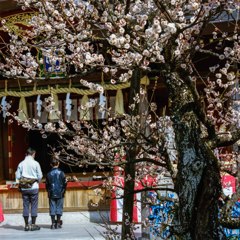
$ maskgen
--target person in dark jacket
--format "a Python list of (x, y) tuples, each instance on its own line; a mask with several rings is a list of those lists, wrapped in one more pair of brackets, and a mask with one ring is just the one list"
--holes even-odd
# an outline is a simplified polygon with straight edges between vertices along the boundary
[(46, 177), (46, 188), (48, 193), (49, 201), (49, 211), (51, 218), (52, 223), (51, 228), (52, 229), (61, 228), (61, 218), (63, 211), (64, 194), (65, 194), (67, 183), (66, 178), (64, 172), (60, 169), (59, 168), (59, 161), (56, 159), (54, 157), (51, 163), (52, 169), (48, 173)]

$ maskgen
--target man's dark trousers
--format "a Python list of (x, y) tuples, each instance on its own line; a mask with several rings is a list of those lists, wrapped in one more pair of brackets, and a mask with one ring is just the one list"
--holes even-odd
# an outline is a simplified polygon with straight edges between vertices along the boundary
[(38, 211), (38, 197), (39, 189), (30, 189), (28, 190), (22, 190), (23, 206), (23, 217), (28, 217), (29, 215), (29, 207), (31, 204), (31, 217), (37, 217)]
[(53, 199), (55, 198), (50, 198), (49, 201), (50, 211), (50, 215), (54, 216), (55, 215), (62, 215), (63, 211), (63, 208), (64, 198), (59, 198)]

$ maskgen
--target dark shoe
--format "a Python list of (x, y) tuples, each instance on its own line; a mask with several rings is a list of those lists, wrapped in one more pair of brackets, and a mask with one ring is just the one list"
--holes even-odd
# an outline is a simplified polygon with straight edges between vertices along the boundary
[(57, 221), (56, 219), (55, 224), (55, 228), (57, 229), (58, 228), (62, 228), (63, 221), (61, 220)]
[(40, 230), (40, 227), (38, 225), (32, 224), (31, 227), (31, 231), (33, 231)]
[(30, 230), (30, 226), (28, 225), (26, 225), (24, 229), (24, 231), (29, 231)]
[(57, 227), (55, 228), (62, 228), (61, 224), (57, 224)]
[(57, 224), (57, 223), (61, 225), (63, 224), (63, 221), (62, 220), (56, 221), (58, 220), (55, 220), (55, 224)]
[(50, 228), (53, 229), (57, 228), (56, 227), (55, 224), (52, 224)]
[(61, 222), (56, 222), (55, 224), (55, 228), (58, 229), (58, 228), (62, 228)]

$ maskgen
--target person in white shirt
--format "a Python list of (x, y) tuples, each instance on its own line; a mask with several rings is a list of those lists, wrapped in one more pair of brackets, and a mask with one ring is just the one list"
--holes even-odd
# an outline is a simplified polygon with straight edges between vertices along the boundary
[[(30, 231), (40, 230), (40, 226), (36, 225), (36, 220), (38, 212), (38, 201), (39, 187), (39, 183), (41, 180), (43, 175), (42, 174), (41, 168), (39, 163), (34, 159), (36, 152), (34, 149), (28, 147), (25, 159), (19, 163), (16, 173), (16, 181), (20, 182), (19, 181), (22, 177), (33, 180), (31, 181), (34, 183), (29, 185), (31, 186), (26, 186), (26, 188), (21, 188), (20, 190), (22, 194), (23, 204), (23, 217), (25, 222), (25, 226), (24, 230), (27, 231), (32, 230)], [(31, 207), (31, 226), (29, 223), (29, 214), (30, 212), (29, 207)]]

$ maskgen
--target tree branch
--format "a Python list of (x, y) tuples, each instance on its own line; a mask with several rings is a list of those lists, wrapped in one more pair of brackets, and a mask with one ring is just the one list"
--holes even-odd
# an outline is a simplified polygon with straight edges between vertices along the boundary
[(223, 147), (232, 145), (238, 141), (239, 139), (240, 141), (240, 129), (236, 129), (238, 128), (234, 129), (234, 130), (219, 134), (220, 135), (216, 135), (216, 137), (211, 140), (207, 142), (209, 147), (213, 149), (217, 148), (218, 147)]
[(214, 126), (209, 120), (205, 112), (204, 103), (201, 99), (197, 90), (196, 86), (196, 82), (192, 80), (189, 76), (184, 73), (180, 75), (181, 77), (185, 82), (190, 90), (191, 91), (194, 102), (192, 103), (193, 105), (193, 110), (195, 114), (196, 114), (198, 118), (204, 125), (207, 128), (208, 136), (209, 139), (212, 139), (216, 137), (215, 127)]
[(155, 3), (159, 10), (163, 11), (162, 12), (165, 16), (169, 22), (174, 22), (171, 16), (167, 10), (166, 7), (161, 0), (160, 1), (158, 0), (154, 0)]

